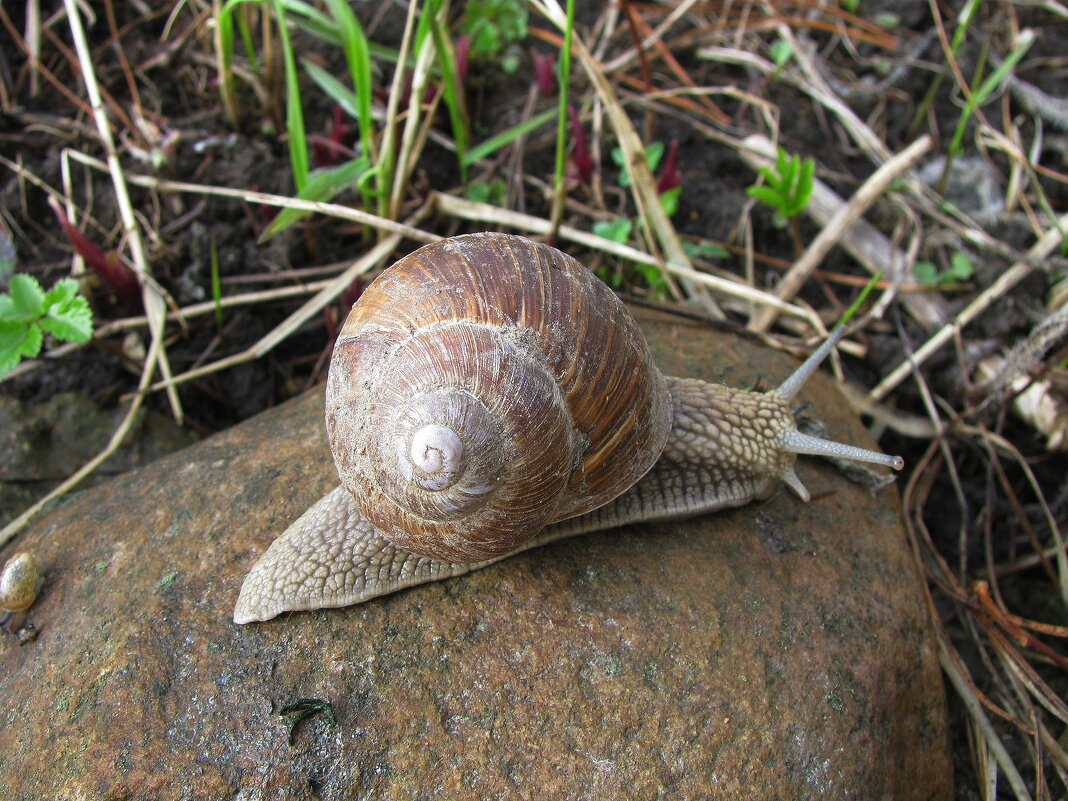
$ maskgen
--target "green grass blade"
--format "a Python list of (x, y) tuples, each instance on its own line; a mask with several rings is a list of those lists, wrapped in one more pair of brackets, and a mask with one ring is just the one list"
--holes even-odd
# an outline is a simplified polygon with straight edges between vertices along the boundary
[(1034, 41), (1034, 33), (1029, 30), (1025, 30), (1020, 33), (1017, 47), (980, 85), (978, 89), (972, 94), (964, 108), (953, 135), (949, 148), (951, 154), (960, 152), (967, 123), (972, 115), (1002, 83), (1026, 53)]
[(271, 6), (277, 17), (280, 43), (282, 48), (286, 85), (286, 125), (289, 138), (289, 149), (295, 187), (299, 193), (307, 185), (309, 170), (309, 158), (298, 77), (295, 59), (286, 22), (285, 2), (281, 0), (270, 0)]
[(561, 193), (565, 176), (568, 120), (568, 108), (571, 64), (571, 51), (573, 30), (574, 8), (574, 0), (566, 0), (566, 22), (563, 45), (561, 49), (558, 77), (558, 92), (559, 96), (555, 162), (554, 169), (554, 190), (558, 196)]
[(849, 322), (859, 309), (872, 291), (881, 279), (884, 273), (881, 270), (876, 272), (863, 288), (849, 308), (843, 313), (838, 322), (832, 329), (832, 330), (845, 325)]
[[(327, 201), (339, 193), (359, 183), (368, 169), (369, 163), (365, 156), (327, 170), (317, 171), (310, 176), (304, 188), (297, 195), (297, 199), (316, 201)], [(260, 236), (258, 242), (262, 243), (312, 212), (302, 209), (284, 208), (266, 228)]]
[(466, 152), (469, 139), (462, 92), (455, 69), (455, 52), (444, 24), (439, 15), (440, 0), (429, 0), (426, 7), (429, 27), (437, 52), (437, 61), (442, 74), (442, 95), (447, 108), (456, 148), (461, 174), (461, 183), (467, 184), (467, 169)]
[(783, 195), (774, 188), (764, 185), (754, 185), (746, 188), (746, 193), (750, 196), (762, 202), (771, 208), (781, 213), (784, 209)]
[[(299, 0), (273, 0), (282, 6), (284, 11), (298, 15), (294, 22), (304, 29), (310, 32), (329, 33), (335, 37), (339, 37), (337, 25), (326, 15), (310, 4)], [(340, 45), (340, 38), (336, 38), (336, 43)]]
[(466, 166), (470, 166), (480, 159), (488, 156), (548, 122), (559, 113), (555, 110), (551, 109), (534, 116), (516, 125), (489, 138), (467, 151), (465, 157)]
[(213, 235), (210, 242), (210, 262), (212, 298), (214, 307), (214, 313), (217, 330), (221, 331), (223, 323), (223, 312), (221, 302), (222, 296), (217, 244)]
[(356, 120), (358, 102), (356, 94), (343, 84), (331, 74), (315, 63), (306, 59), (301, 62), (302, 67), (319, 87), (330, 99), (344, 110), (347, 115)]
[[(220, 96), (225, 110), (232, 124), (237, 125), (239, 116), (236, 94), (234, 87), (233, 62), (234, 36), (234, 16), (237, 6), (249, 0), (229, 0), (217, 10), (215, 43), (219, 74)], [(254, 53), (250, 36), (242, 18), (239, 22), (247, 53)]]
[(344, 0), (325, 0), (327, 5), (338, 26), (357, 101), (355, 114), (358, 124), (362, 151), (373, 159), (375, 151), (375, 134), (372, 116), (372, 72), (370, 54), (367, 40), (362, 27), (349, 6)]

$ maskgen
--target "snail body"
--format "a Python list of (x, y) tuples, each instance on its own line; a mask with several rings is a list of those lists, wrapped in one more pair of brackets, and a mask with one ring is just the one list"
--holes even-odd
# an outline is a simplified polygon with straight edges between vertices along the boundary
[(788, 403), (837, 340), (832, 337), (779, 389), (761, 393), (661, 375), (637, 324), (612, 292), (576, 260), (551, 247), (516, 236), (488, 233), (445, 239), (407, 255), (373, 282), (350, 312), (335, 346), (327, 384), (326, 426), (342, 486), (322, 498), (273, 543), (245, 579), (233, 616), (237, 623), (268, 619), (284, 611), (348, 605), (418, 583), (458, 575), (547, 541), (633, 522), (691, 516), (765, 497), (784, 481), (805, 501), (809, 496), (792, 469), (796, 453), (820, 453), (900, 467), (900, 459), (802, 435), (796, 429)]

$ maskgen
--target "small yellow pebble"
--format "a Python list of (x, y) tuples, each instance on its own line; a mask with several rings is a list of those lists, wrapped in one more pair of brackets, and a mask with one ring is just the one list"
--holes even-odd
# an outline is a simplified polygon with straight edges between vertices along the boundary
[(18, 552), (11, 557), (0, 572), (0, 608), (12, 612), (22, 611), (28, 608), (35, 601), (40, 575), (39, 567), (34, 557), (29, 552)]

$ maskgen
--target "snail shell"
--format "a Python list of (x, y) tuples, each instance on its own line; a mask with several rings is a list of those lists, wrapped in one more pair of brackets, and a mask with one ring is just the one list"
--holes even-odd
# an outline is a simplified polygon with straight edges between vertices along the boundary
[(328, 434), (338, 474), (363, 514), (397, 547), (442, 561), (479, 561), (510, 553), (550, 523), (599, 507), (627, 490), (656, 463), (672, 425), (665, 379), (655, 367), (640, 329), (615, 295), (576, 260), (550, 247), (516, 236), (489, 233), (456, 237), (422, 247), (398, 262), (370, 286), (352, 310), (339, 335), (330, 368), (325, 409)]
[(35, 601), (40, 580), (40, 570), (36, 559), (28, 552), (23, 551), (15, 554), (6, 562), (0, 574), (0, 608), (8, 612), (18, 612), (29, 608)]

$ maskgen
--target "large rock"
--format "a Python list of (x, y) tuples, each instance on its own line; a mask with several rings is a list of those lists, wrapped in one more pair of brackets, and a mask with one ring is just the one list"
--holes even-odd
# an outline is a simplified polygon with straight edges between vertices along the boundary
[[(798, 471), (816, 499), (806, 506), (783, 490), (768, 502), (683, 523), (632, 527), (543, 547), (458, 580), (420, 587), (349, 609), (287, 615), (266, 624), (235, 626), (230, 616), (242, 577), (276, 534), (335, 481), (322, 434), (320, 393), (315, 393), (75, 498), (43, 520), (16, 544), (36, 553), (48, 578), (29, 618), (40, 630), (36, 640), (20, 647), (12, 636), (0, 641), (0, 798), (197, 799), (695, 798), (950, 799), (951, 793), (941, 681), (917, 575), (903, 533), (894, 489), (871, 494), (807, 459)], [(776, 383), (793, 367), (789, 360), (692, 324), (642, 316), (664, 369), (743, 385)], [(868, 438), (821, 375), (806, 391), (835, 438), (862, 443)], [(332, 703), (336, 726), (322, 713), (299, 724), (293, 742), (280, 708), (309, 696)]]

